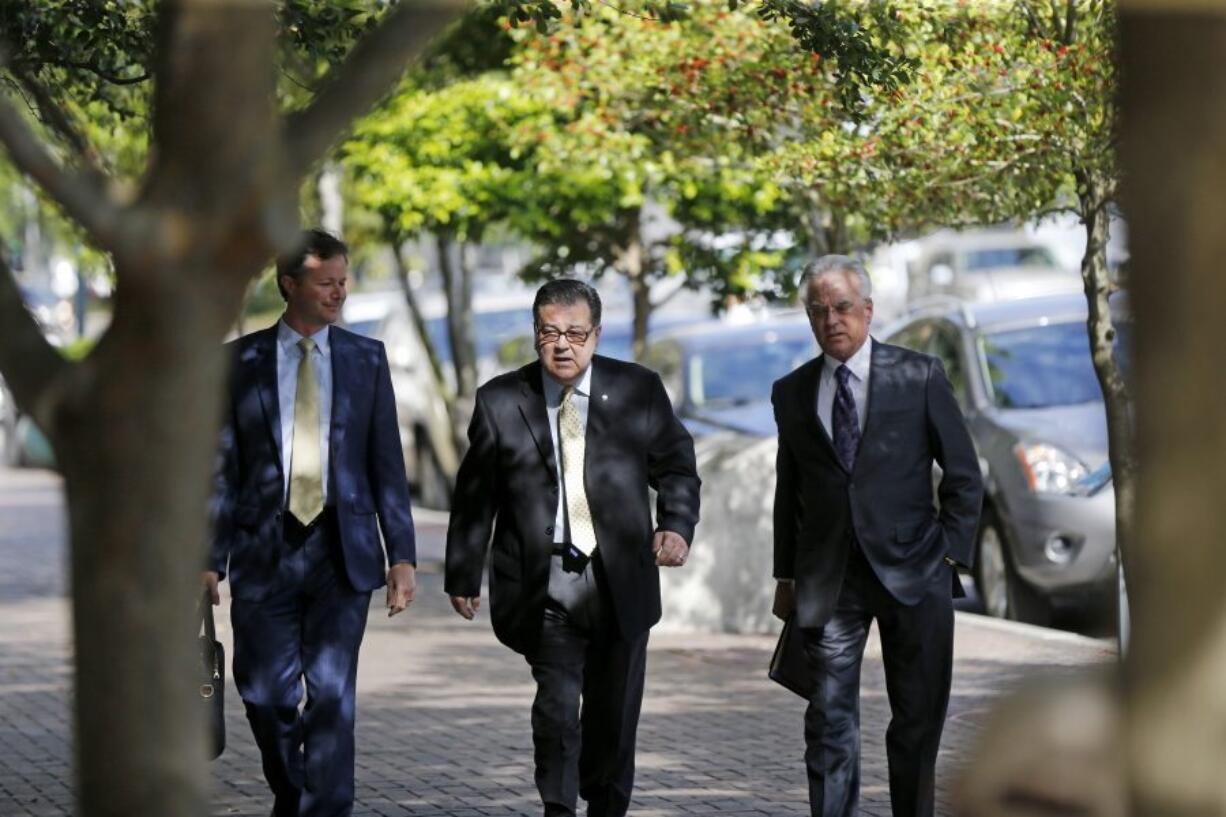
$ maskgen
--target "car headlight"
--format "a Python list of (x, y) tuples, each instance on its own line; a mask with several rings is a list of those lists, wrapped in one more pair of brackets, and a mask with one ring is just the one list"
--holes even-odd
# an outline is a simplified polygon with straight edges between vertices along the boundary
[(1076, 482), (1086, 476), (1088, 470), (1084, 464), (1071, 454), (1056, 446), (1044, 443), (1016, 444), (1014, 451), (1031, 490), (1037, 493), (1052, 493), (1067, 494), (1072, 492)]

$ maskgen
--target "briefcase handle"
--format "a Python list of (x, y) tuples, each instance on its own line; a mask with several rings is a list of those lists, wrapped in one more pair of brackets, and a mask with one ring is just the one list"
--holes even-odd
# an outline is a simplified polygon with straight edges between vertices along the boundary
[(203, 622), (204, 633), (210, 641), (216, 641), (216, 637), (215, 626), (211, 596), (207, 589), (203, 591), (198, 610), (198, 614)]

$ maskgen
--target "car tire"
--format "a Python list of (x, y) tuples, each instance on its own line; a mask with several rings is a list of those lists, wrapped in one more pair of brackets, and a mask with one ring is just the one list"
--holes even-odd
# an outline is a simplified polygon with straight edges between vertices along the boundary
[(1128, 650), (1131, 632), (1131, 619), (1124, 566), (1117, 550), (1116, 562), (1115, 631), (1119, 656), (1124, 659)]
[(437, 455), (424, 434), (419, 433), (417, 437), (416, 452), (416, 472), (419, 503), (424, 507), (440, 510), (447, 510), (450, 505), (450, 490), (448, 481), (439, 462)]
[(1046, 626), (1051, 620), (1051, 605), (1041, 594), (1024, 580), (1015, 569), (1011, 552), (998, 519), (990, 508), (984, 508), (977, 540), (975, 566), (973, 572), (975, 584), (987, 614), (994, 617)]
[(17, 468), (22, 466), (22, 447), (18, 437), (17, 421), (14, 419), (10, 421), (0, 421), (0, 458), (5, 466), (11, 468)]

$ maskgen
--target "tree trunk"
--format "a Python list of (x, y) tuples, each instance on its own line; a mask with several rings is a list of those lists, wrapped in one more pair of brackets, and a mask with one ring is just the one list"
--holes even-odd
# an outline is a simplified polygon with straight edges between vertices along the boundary
[(454, 420), (457, 416), (456, 396), (447, 382), (442, 364), (409, 278), (409, 270), (401, 254), (402, 239), (388, 232), (387, 239), (392, 249), (397, 278), (405, 298), (409, 313), (427, 356), (434, 383), (446, 407), (449, 417), (454, 419), (451, 424), (452, 439), (457, 451), (465, 451), (467, 439), (463, 430)]
[(1116, 546), (1117, 558), (1124, 559), (1126, 575), (1134, 523), (1137, 469), (1133, 446), (1133, 432), (1129, 391), (1114, 355), (1117, 333), (1110, 310), (1109, 299), (1111, 288), (1106, 254), (1110, 227), (1107, 198), (1103, 193), (1107, 181), (1079, 175), (1078, 184), (1081, 191), (1079, 212), (1086, 231), (1087, 242), (1081, 269), (1088, 307), (1087, 324), (1094, 367), (1103, 395), (1107, 421), (1108, 443), (1115, 498)]
[(829, 253), (825, 225), (825, 215), (822, 209), (817, 195), (812, 192), (811, 188), (805, 187), (797, 193), (795, 199), (802, 215), (802, 221), (805, 231), (806, 241), (811, 259), (815, 259)]
[(826, 248), (828, 253), (844, 255), (848, 254), (850, 250), (850, 241), (848, 233), (845, 214), (836, 210), (831, 210), (828, 214), (828, 220), (824, 231)]
[(452, 248), (456, 246), (452, 235), (440, 232), (435, 238), (444, 292), (447, 303), (447, 326), (456, 383), (456, 396), (459, 403), (475, 395), (477, 374), (475, 347), (472, 331), (472, 284), (462, 241), (459, 247), (459, 266), (453, 265)]
[(206, 815), (208, 767), (201, 748), (204, 725), (198, 695), (200, 657), (194, 640), (201, 559), (205, 547), (206, 511), (226, 367), (220, 340), (241, 298), (202, 292), (213, 268), (181, 266), (165, 284), (169, 290), (160, 305), (127, 288), (118, 290), (114, 321), (73, 392), (64, 394), (49, 430), (64, 477), (71, 532), (75, 659), (75, 706), (81, 813), (101, 817), (147, 814)]
[(1226, 254), (1226, 206), (1221, 195), (1226, 183), (1226, 16), (1204, 3), (1149, 3), (1133, 1), (1121, 9), (1123, 202), (1129, 223), (1132, 265), (1129, 278), (1136, 315), (1135, 342), (1137, 456), (1139, 460), (1135, 535), (1130, 539), (1127, 561), (1133, 630), (1126, 670), (1126, 727), (1127, 777), (1137, 817), (1201, 817), (1226, 813), (1222, 766), (1226, 751), (1226, 597), (1222, 590), (1226, 553), (1223, 547), (1223, 497), (1226, 491), (1226, 404), (1221, 398), (1222, 324), (1226, 309), (1226, 281), (1220, 269)]
[(629, 281), (632, 297), (633, 319), (632, 349), (635, 361), (642, 361), (645, 356), (650, 317), (653, 307), (650, 296), (651, 286), (645, 248), (643, 242), (641, 227), (641, 209), (632, 213), (628, 218), (626, 244), (618, 251), (617, 266), (620, 271)]

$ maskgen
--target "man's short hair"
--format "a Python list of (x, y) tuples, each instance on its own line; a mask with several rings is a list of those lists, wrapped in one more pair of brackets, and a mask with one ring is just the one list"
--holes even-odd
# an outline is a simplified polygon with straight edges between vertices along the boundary
[(340, 256), (348, 260), (349, 249), (345, 242), (321, 228), (313, 228), (305, 231), (295, 249), (276, 258), (276, 281), (278, 289), (283, 299), (288, 300), (288, 295), (281, 281), (282, 276), (288, 276), (296, 281), (300, 280), (305, 271), (304, 265), (307, 257), (312, 256), (325, 260)]
[(593, 328), (601, 324), (601, 299), (596, 289), (581, 281), (569, 278), (559, 278), (543, 284), (537, 291), (533, 305), (533, 315), (534, 325), (540, 325), (540, 307), (553, 304), (572, 305), (584, 300), (590, 309)]
[(860, 296), (866, 300), (871, 300), (872, 284), (868, 273), (860, 262), (846, 255), (828, 254), (811, 261), (803, 268), (798, 287), (803, 302), (807, 307), (812, 281), (831, 273), (841, 272), (858, 278)]

